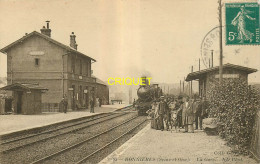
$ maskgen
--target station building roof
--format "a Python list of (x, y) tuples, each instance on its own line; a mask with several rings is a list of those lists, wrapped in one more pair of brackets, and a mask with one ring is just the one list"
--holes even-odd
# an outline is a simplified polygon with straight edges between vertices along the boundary
[[(205, 75), (206, 74), (210, 72), (216, 71), (219, 70), (219, 66), (215, 66), (217, 67), (213, 67), (198, 71), (194, 72), (188, 74), (187, 79), (186, 77), (185, 81), (189, 81), (198, 79)], [(243, 71), (247, 73), (248, 74), (252, 73), (257, 72), (257, 69), (255, 69), (251, 68), (238, 65), (235, 65), (233, 64), (228, 63), (223, 65), (223, 69), (230, 68)]]
[(15, 84), (11, 84), (4, 87), (0, 88), (0, 90), (8, 90), (15, 91), (30, 90), (38, 90), (45, 91), (43, 90), (47, 91), (48, 89), (35, 84), (31, 84), (27, 83), (26, 84), (18, 83), (13, 83)]
[(75, 53), (81, 55), (90, 59), (95, 62), (96, 62), (96, 60), (82, 53), (71, 47), (59, 42), (44, 34), (40, 33), (36, 31), (34, 31), (26, 35), (14, 42), (1, 49), (0, 52), (4, 53), (11, 48), (16, 45), (19, 44), (25, 40), (31, 37), (31, 36), (35, 36), (36, 35), (41, 37), (61, 47), (67, 50), (67, 51)]
[(106, 83), (100, 79), (93, 75), (91, 76), (94, 78), (96, 78), (96, 83), (99, 84), (107, 86), (107, 83)]

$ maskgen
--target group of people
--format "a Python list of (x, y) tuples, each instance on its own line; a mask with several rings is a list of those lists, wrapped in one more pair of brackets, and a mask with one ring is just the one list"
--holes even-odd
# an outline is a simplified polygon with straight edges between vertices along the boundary
[(169, 130), (174, 128), (174, 126), (177, 131), (177, 128), (183, 128), (185, 133), (186, 132), (194, 132), (194, 122), (195, 124), (195, 128), (198, 129), (202, 129), (202, 119), (206, 118), (207, 117), (208, 109), (208, 103), (205, 98), (199, 99), (195, 99), (197, 98), (190, 99), (187, 95), (186, 97), (180, 96), (176, 99), (170, 97), (166, 98), (162, 96), (158, 99), (154, 100), (152, 104), (150, 109), (147, 111), (148, 115), (151, 119), (151, 128), (158, 130)]
[[(59, 105), (60, 107), (60, 111), (66, 113), (67, 113), (68, 105), (68, 99), (66, 95), (64, 95)], [(90, 101), (90, 113), (94, 113), (94, 108), (95, 104), (92, 98)], [(100, 105), (99, 105), (100, 107), (102, 106)]]

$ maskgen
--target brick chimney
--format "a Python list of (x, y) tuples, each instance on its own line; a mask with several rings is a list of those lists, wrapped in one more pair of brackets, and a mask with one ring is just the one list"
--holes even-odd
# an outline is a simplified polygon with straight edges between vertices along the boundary
[(76, 43), (76, 38), (75, 40), (76, 36), (76, 34), (75, 36), (73, 31), (72, 34), (70, 36), (70, 47), (71, 47), (77, 50), (77, 46), (78, 46)]
[(49, 22), (51, 21), (46, 21), (47, 25), (47, 27), (46, 29), (44, 25), (42, 29), (41, 28), (41, 33), (50, 37), (51, 37), (51, 29), (49, 29)]

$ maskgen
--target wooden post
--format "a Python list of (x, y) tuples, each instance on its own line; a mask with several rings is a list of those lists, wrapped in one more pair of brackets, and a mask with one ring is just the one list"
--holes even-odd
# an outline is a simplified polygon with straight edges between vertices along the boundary
[(223, 51), (222, 47), (223, 49), (222, 42), (222, 2), (223, 1), (219, 0), (219, 23), (220, 27), (219, 36), (220, 38), (219, 39), (220, 45), (219, 43), (220, 49), (220, 57), (219, 72), (219, 80), (220, 84), (222, 83), (223, 75)]
[(200, 70), (200, 57), (199, 59), (199, 72)]
[(180, 94), (181, 92), (181, 87), (182, 89), (181, 84), (181, 79), (180, 82)]
[[(191, 97), (193, 93), (192, 92), (192, 79), (191, 82), (191, 89), (190, 93), (191, 91)], [(191, 72), (193, 72), (193, 65), (191, 68)]]
[(129, 90), (129, 104), (130, 104), (134, 103), (132, 101), (132, 87), (130, 85)]
[(185, 78), (184, 76), (183, 87), (183, 94), (184, 92), (184, 88), (185, 90), (184, 85)]
[(214, 66), (213, 62), (214, 62), (213, 54), (213, 50), (211, 50), (211, 60), (212, 58), (211, 67), (213, 67)]
[(189, 83), (189, 94), (191, 97), (191, 80)]

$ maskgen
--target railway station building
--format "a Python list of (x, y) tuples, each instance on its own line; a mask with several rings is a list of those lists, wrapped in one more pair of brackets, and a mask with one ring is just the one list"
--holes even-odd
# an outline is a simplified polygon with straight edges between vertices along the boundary
[[(38, 85), (30, 84), (13, 83), (2, 88), (0, 89), (3, 90), (8, 90), (13, 92), (13, 103), (12, 101), (13, 107), (13, 113), (18, 114), (37, 114), (42, 112), (41, 110), (42, 98), (41, 98), (43, 93), (45, 93), (48, 89), (42, 87)], [(4, 104), (4, 106), (8, 106), (11, 107), (10, 105), (6, 104)], [(5, 108), (3, 114), (6, 113)]]
[(26, 33), (23, 37), (1, 49), (0, 52), (7, 54), (7, 86), (16, 83), (33, 83), (48, 89), (48, 92), (42, 95), (42, 111), (48, 112), (49, 111), (53, 112), (59, 110), (59, 104), (64, 95), (68, 100), (68, 109), (69, 111), (81, 108), (89, 108), (91, 99), (96, 100), (96, 91), (99, 86), (96, 82), (96, 78), (92, 77), (92, 63), (97, 61), (96, 60), (82, 53), (77, 50), (76, 35), (72, 32), (68, 38), (70, 41), (70, 47), (51, 38), (51, 30), (49, 27), (49, 23), (47, 20), (47, 27), (43, 26), (40, 32), (34, 31), (28, 34)]
[[(190, 73), (188, 75), (186, 79), (186, 81), (190, 81), (194, 80), (198, 81), (199, 85), (199, 96), (202, 97), (208, 97), (208, 92), (211, 88), (211, 85), (213, 85), (219, 82), (219, 66), (215, 66), (217, 67), (213, 67), (198, 71)], [(250, 68), (238, 65), (228, 63), (223, 65), (223, 80), (228, 79), (240, 79), (248, 83), (248, 75), (252, 73), (257, 72), (257, 69)]]
[(96, 97), (98, 100), (98, 102), (100, 98), (102, 100), (99, 102), (103, 103), (100, 105), (108, 105), (109, 103), (109, 87), (105, 82), (94, 76), (91, 77), (94, 77), (96, 80)]

